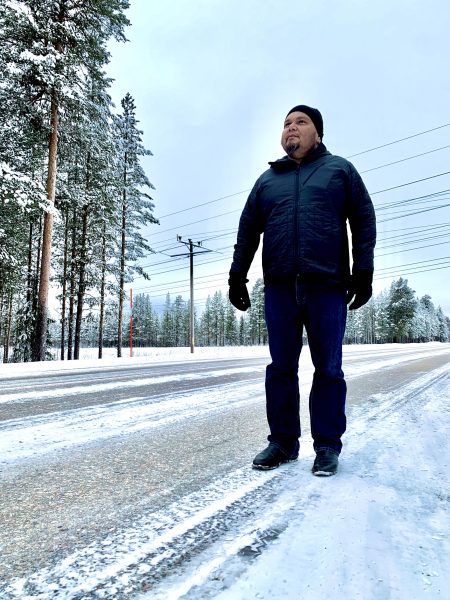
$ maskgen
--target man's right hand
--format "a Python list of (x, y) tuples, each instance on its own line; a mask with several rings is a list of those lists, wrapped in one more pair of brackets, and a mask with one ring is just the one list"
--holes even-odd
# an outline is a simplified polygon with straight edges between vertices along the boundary
[(241, 311), (246, 311), (251, 305), (246, 283), (248, 281), (245, 277), (238, 273), (230, 273), (229, 280), (228, 279), (229, 287), (229, 299), (232, 305), (236, 308)]

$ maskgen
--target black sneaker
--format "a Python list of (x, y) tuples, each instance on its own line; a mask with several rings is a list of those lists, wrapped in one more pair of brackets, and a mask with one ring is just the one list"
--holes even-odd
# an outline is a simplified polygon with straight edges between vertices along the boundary
[(312, 473), (317, 476), (330, 476), (336, 474), (338, 467), (338, 454), (330, 450), (326, 449), (319, 449), (316, 454), (316, 457), (312, 469)]
[(261, 470), (267, 470), (274, 469), (280, 466), (281, 464), (297, 460), (298, 454), (293, 456), (289, 456), (285, 453), (276, 445), (270, 442), (267, 447), (254, 458), (252, 466), (253, 468)]

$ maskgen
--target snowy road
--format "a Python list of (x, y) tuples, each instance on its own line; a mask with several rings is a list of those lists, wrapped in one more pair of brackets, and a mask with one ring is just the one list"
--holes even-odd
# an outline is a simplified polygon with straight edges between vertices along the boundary
[(313, 369), (306, 351), (301, 359), (303, 437), (300, 461), (264, 474), (248, 468), (253, 456), (265, 444), (264, 384), (265, 350), (235, 359), (220, 358), (152, 363), (142, 358), (139, 365), (107, 363), (102, 369), (89, 364), (50, 364), (38, 375), (34, 367), (18, 372), (17, 365), (6, 366), (0, 392), (0, 593), (1, 599), (194, 598), (248, 599), (253, 598), (313, 599), (447, 599), (444, 577), (450, 568), (449, 467), (449, 344), (346, 347), (345, 368), (349, 391), (349, 421), (339, 475), (331, 480), (315, 479), (309, 472), (313, 456), (304, 404)]

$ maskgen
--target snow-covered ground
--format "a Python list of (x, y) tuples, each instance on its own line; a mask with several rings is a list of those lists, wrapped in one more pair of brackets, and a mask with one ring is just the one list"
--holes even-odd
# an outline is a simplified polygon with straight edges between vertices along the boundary
[[(309, 452), (304, 465), (285, 487), (278, 502), (292, 507), (288, 526), (276, 541), (268, 546), (257, 561), (226, 591), (217, 596), (217, 600), (234, 600), (248, 598), (321, 600), (331, 598), (335, 600), (395, 600), (450, 599), (450, 591), (447, 574), (450, 568), (450, 417), (448, 373), (448, 365), (430, 374), (426, 374), (399, 392), (376, 398), (373, 407), (361, 407), (352, 418), (352, 430), (347, 438), (347, 450), (342, 460), (339, 476), (324, 481), (309, 478), (308, 467), (312, 457)], [(433, 379), (435, 383), (424, 389)]]
[(189, 348), (184, 347), (138, 348), (133, 350), (133, 356), (130, 356), (129, 348), (123, 348), (121, 358), (117, 358), (117, 350), (112, 348), (104, 349), (103, 358), (97, 359), (97, 348), (85, 348), (80, 350), (80, 360), (64, 361), (59, 360), (33, 363), (14, 363), (0, 364), (0, 378), (8, 378), (22, 376), (31, 376), (42, 373), (63, 372), (70, 370), (78, 371), (83, 369), (137, 366), (165, 362), (181, 362), (230, 358), (266, 357), (269, 353), (267, 346), (238, 346), (234, 347), (204, 347), (196, 348), (193, 354)]
[[(139, 598), (143, 600), (207, 599), (228, 600), (449, 600), (450, 544), (450, 387), (449, 382), (450, 346), (446, 344), (355, 346), (345, 347), (348, 380), (375, 372), (387, 378), (388, 369), (433, 356), (447, 356), (442, 365), (427, 371), (418, 370), (405, 386), (374, 395), (367, 389), (368, 402), (349, 408), (349, 427), (337, 477), (315, 479), (310, 471), (313, 458), (312, 441), (307, 433), (303, 436), (299, 461), (269, 472), (259, 472), (247, 467), (237, 469), (159, 511), (144, 515), (130, 526), (114, 532), (29, 577), (13, 581), (3, 598), (81, 600), (96, 598)], [(250, 383), (246, 386), (230, 384), (215, 394), (207, 389), (195, 396), (178, 394), (158, 405), (158, 409), (135, 397), (132, 411), (123, 403), (57, 415), (53, 421), (51, 415), (34, 422), (29, 451), (15, 433), (1, 439), (0, 453), (16, 460), (58, 448), (56, 431), (65, 431), (63, 445), (66, 449), (86, 438), (109, 436), (117, 427), (134, 432), (139, 427), (165, 426), (178, 419), (192, 418), (195, 410), (220, 414), (225, 402), (253, 403), (261, 389)], [(232, 356), (248, 357), (267, 356), (267, 347), (248, 349), (200, 349), (192, 357), (187, 349), (159, 350), (157, 355), (102, 360), (102, 367), (170, 361), (174, 363), (201, 359), (213, 361)], [(100, 367), (98, 361), (87, 359), (70, 363), (56, 362), (34, 365), (5, 365), (0, 372), (6, 378), (71, 369), (80, 370)], [(149, 577), (164, 565), (163, 574), (143, 593), (136, 595), (136, 582)], [(22, 393), (23, 403), (39, 398), (39, 390)], [(5, 389), (1, 399), (5, 404), (19, 399)], [(302, 373), (313, 373), (305, 352)], [(235, 369), (248, 370), (243, 359)], [(66, 389), (64, 393), (77, 393), (75, 387)], [(133, 378), (124, 384), (133, 390)], [(220, 368), (209, 376), (220, 376)]]
[[(131, 357), (129, 348), (123, 348), (121, 358), (117, 358), (117, 351), (113, 348), (104, 349), (104, 358), (97, 359), (97, 348), (85, 348), (80, 350), (80, 360), (64, 361), (59, 360), (33, 363), (14, 363), (0, 364), (0, 377), (3, 379), (20, 376), (33, 376), (37, 374), (65, 372), (71, 370), (75, 371), (96, 368), (102, 369), (145, 365), (166, 362), (182, 362), (204, 360), (217, 360), (230, 358), (269, 357), (268, 345), (259, 346), (197, 347), (192, 354), (189, 348), (184, 347), (158, 348), (135, 348)], [(406, 349), (417, 358), (428, 356), (432, 353), (447, 353), (450, 345), (436, 342), (411, 344), (388, 344), (344, 345), (344, 357), (367, 354), (371, 356), (372, 360), (371, 369), (375, 369), (380, 367), (378, 356), (382, 357), (392, 365), (405, 361), (404, 353), (398, 351)], [(302, 357), (309, 352), (306, 345), (302, 352)]]

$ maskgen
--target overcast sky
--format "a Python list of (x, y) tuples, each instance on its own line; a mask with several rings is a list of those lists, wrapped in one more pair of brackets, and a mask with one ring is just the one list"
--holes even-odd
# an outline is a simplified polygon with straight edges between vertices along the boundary
[[(154, 186), (155, 213), (161, 224), (147, 229), (149, 242), (158, 253), (144, 260), (152, 281), (137, 279), (132, 285), (134, 294), (144, 290), (158, 306), (167, 292), (189, 298), (189, 272), (187, 258), (171, 260), (169, 256), (185, 251), (176, 241), (176, 234), (201, 242), (215, 252), (195, 257), (196, 303), (200, 311), (208, 294), (225, 288), (238, 221), (249, 190), (269, 161), (284, 155), (279, 142), (284, 117), (291, 107), (300, 103), (320, 108), (324, 119), (324, 143), (331, 152), (345, 157), (431, 129), (437, 130), (350, 158), (360, 172), (372, 196), (377, 212), (379, 239), (376, 254), (376, 293), (389, 286), (393, 278), (404, 275), (419, 297), (427, 293), (450, 315), (449, 238), (450, 207), (436, 209), (450, 202), (450, 174), (409, 185), (404, 184), (450, 171), (450, 142), (450, 83), (448, 61), (450, 54), (450, 3), (446, 0), (417, 1), (413, 0), (315, 0), (291, 2), (284, 0), (173, 0), (169, 2), (131, 1), (127, 44), (112, 44), (108, 73), (114, 80), (111, 91), (116, 106), (127, 91), (134, 96), (146, 147), (154, 153), (143, 164)], [(258, 255), (251, 270), (251, 283), (262, 274)], [(422, 153), (428, 154), (368, 172), (374, 168)], [(404, 201), (449, 190), (419, 203)], [(402, 213), (427, 210), (402, 219)], [(388, 209), (387, 203), (401, 203)]]

